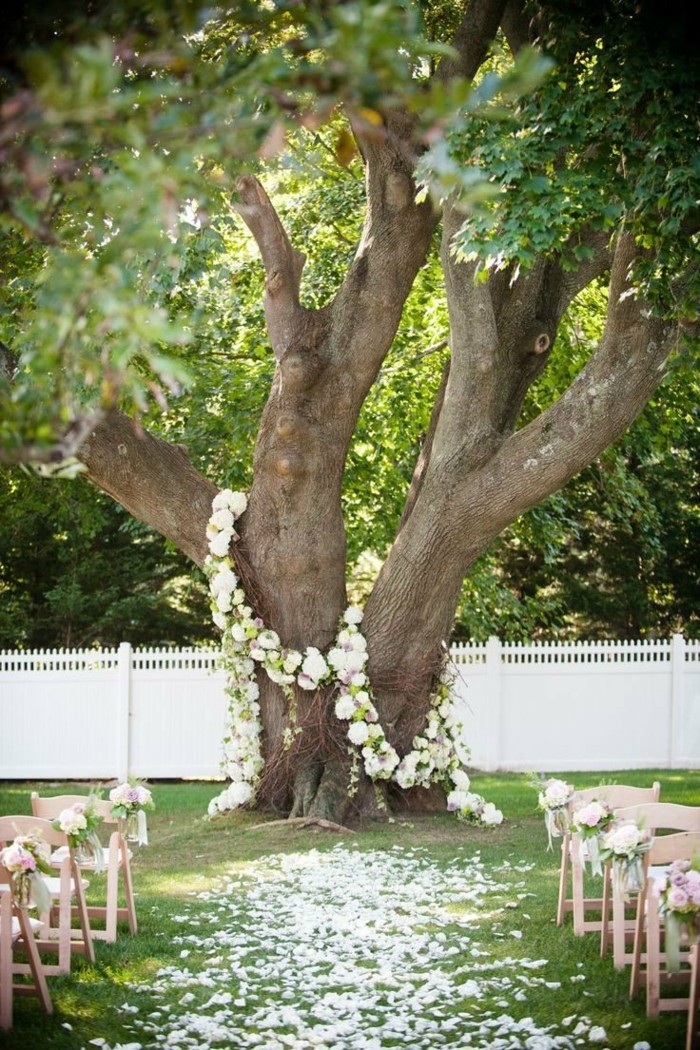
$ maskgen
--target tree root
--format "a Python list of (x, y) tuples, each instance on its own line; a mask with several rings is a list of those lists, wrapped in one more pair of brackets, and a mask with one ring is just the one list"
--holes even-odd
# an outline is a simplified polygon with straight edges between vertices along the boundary
[(292, 817), (279, 820), (274, 820), (253, 825), (247, 830), (254, 830), (276, 826), (292, 827), (297, 830), (310, 826), (317, 826), (325, 830), (331, 831), (343, 834), (354, 834), (352, 829), (337, 823), (321, 818), (310, 816)]

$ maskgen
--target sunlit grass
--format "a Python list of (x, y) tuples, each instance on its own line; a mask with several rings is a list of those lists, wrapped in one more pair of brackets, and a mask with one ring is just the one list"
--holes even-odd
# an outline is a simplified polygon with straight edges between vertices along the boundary
[[(446, 905), (457, 930), (467, 920), (478, 932), (481, 956), (456, 955), (455, 966), (466, 967), (506, 962), (510, 958), (548, 959), (549, 985), (527, 987), (525, 999), (513, 1007), (514, 1016), (534, 1016), (540, 1024), (558, 1023), (568, 1015), (586, 1013), (607, 1028), (609, 1050), (631, 1050), (634, 1040), (647, 1040), (655, 1050), (681, 1050), (684, 1037), (684, 1015), (674, 1012), (648, 1021), (642, 995), (630, 1004), (627, 995), (628, 972), (615, 972), (610, 958), (600, 960), (598, 936), (573, 937), (570, 919), (562, 930), (554, 922), (558, 875), (558, 850), (550, 851), (531, 778), (521, 774), (478, 774), (473, 787), (505, 811), (506, 821), (500, 828), (470, 828), (446, 814), (367, 822), (342, 835), (311, 828), (300, 829), (276, 825), (252, 828), (265, 820), (260, 814), (233, 813), (209, 822), (203, 816), (218, 785), (198, 782), (153, 784), (156, 811), (149, 815), (149, 847), (136, 848), (133, 867), (140, 931), (133, 938), (123, 929), (115, 945), (97, 941), (95, 967), (78, 957), (69, 976), (49, 979), (56, 1011), (53, 1017), (43, 1016), (34, 997), (15, 999), (15, 1029), (0, 1036), (0, 1046), (12, 1050), (40, 1047), (73, 1050), (101, 1037), (110, 1045), (134, 1041), (122, 1026), (129, 1020), (124, 1003), (145, 1014), (161, 1007), (146, 991), (161, 968), (181, 964), (183, 913), (199, 916), (204, 930), (217, 920), (198, 895), (219, 885), (223, 876), (245, 883), (252, 865), (279, 854), (303, 854), (314, 864), (314, 850), (325, 853), (342, 843), (345, 849), (389, 851), (397, 847), (428, 855), (442, 871), (479, 853), (495, 881), (508, 883), (508, 889), (491, 897), (483, 910), (470, 903), (450, 902)], [(561, 774), (583, 788), (603, 781), (643, 785), (657, 778), (662, 784), (661, 800), (700, 805), (700, 772), (652, 770), (603, 774)], [(0, 813), (30, 813), (30, 791), (51, 794), (83, 790), (76, 784), (16, 784), (0, 784)], [(455, 1016), (467, 1016), (475, 1004), (461, 1001), (445, 1005)], [(87, 898), (95, 898), (99, 883), (94, 877)], [(195, 990), (197, 1001), (205, 1001), (209, 992)], [(270, 877), (279, 877), (270, 861)]]

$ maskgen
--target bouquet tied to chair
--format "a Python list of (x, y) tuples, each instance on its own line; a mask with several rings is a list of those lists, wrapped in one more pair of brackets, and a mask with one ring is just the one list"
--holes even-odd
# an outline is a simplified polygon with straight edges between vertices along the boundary
[(671, 973), (680, 970), (680, 948), (682, 942), (689, 943), (700, 939), (700, 857), (695, 857), (692, 861), (685, 859), (673, 861), (669, 866), (666, 874), (654, 880), (652, 891), (658, 898), (659, 912), (665, 919), (665, 947), (667, 968)]
[(574, 789), (572, 785), (558, 778), (550, 778), (534, 783), (540, 790), (538, 796), (538, 807), (544, 811), (545, 824), (548, 836), (548, 849), (552, 849), (552, 839), (566, 834), (569, 830), (569, 806), (574, 794)]
[(94, 866), (95, 873), (104, 870), (104, 856), (102, 844), (96, 830), (102, 819), (96, 811), (95, 804), (99, 796), (92, 792), (85, 803), (77, 802), (63, 810), (59, 814), (51, 823), (54, 828), (65, 833), (75, 854), (75, 858), (78, 863), (88, 863)]
[(632, 893), (640, 893), (644, 888), (646, 876), (643, 859), (651, 847), (652, 837), (650, 831), (639, 824), (631, 821), (615, 823), (603, 837), (600, 853), (600, 859), (605, 862), (610, 861), (612, 865), (613, 890), (620, 899), (628, 901)]
[(50, 874), (51, 869), (44, 843), (35, 835), (18, 835), (11, 843), (0, 851), (0, 863), (11, 875), (11, 887), (13, 898), (18, 905), (22, 907), (33, 905), (40, 914), (51, 907), (51, 894), (43, 875)]
[(591, 874), (596, 875), (601, 875), (603, 870), (600, 849), (603, 836), (611, 827), (615, 819), (614, 813), (610, 806), (603, 800), (593, 799), (575, 808), (571, 820), (570, 829), (579, 839), (580, 860), (583, 868), (590, 861)]
[(128, 841), (135, 842), (141, 845), (148, 845), (148, 839), (146, 811), (155, 809), (151, 791), (145, 784), (137, 782), (124, 782), (110, 791), (109, 799), (112, 804), (111, 811), (112, 815), (125, 821), (125, 836)]

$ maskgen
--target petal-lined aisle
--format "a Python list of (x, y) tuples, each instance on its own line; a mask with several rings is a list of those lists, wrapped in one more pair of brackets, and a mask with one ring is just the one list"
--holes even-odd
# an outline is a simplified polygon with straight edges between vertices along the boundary
[[(211, 1047), (255, 1047), (271, 1050), (378, 1050), (391, 1047), (455, 1047), (545, 1050), (607, 1044), (605, 1031), (586, 1015), (567, 1016), (555, 1029), (525, 1015), (528, 987), (560, 987), (548, 972), (548, 960), (513, 956), (506, 945), (526, 942), (527, 904), (517, 865), (488, 866), (479, 855), (459, 849), (448, 871), (441, 870), (423, 848), (365, 852), (339, 845), (333, 850), (269, 856), (223, 878), (216, 889), (194, 896), (191, 909), (181, 915), (182, 966), (160, 969), (150, 990), (159, 1007), (146, 1016), (133, 1016), (127, 1027), (131, 1046), (207, 1050)], [(484, 923), (501, 935), (505, 951), (497, 958), (479, 944)], [(558, 980), (586, 982), (581, 969)]]

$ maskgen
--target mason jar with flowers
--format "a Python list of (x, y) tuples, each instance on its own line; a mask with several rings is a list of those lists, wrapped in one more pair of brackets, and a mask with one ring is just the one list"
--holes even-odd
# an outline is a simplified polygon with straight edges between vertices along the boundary
[(577, 807), (573, 802), (573, 814), (570, 824), (570, 831), (579, 838), (579, 853), (583, 868), (589, 861), (592, 875), (601, 875), (603, 870), (600, 854), (600, 846), (603, 836), (611, 827), (615, 819), (613, 810), (605, 801), (593, 799)]
[(85, 803), (77, 802), (63, 810), (52, 822), (52, 827), (66, 833), (77, 862), (94, 866), (96, 873), (104, 869), (104, 851), (97, 830), (102, 819), (96, 810), (97, 795), (91, 792)]
[(692, 861), (687, 859), (675, 860), (670, 864), (666, 873), (652, 883), (652, 892), (658, 899), (659, 913), (665, 918), (665, 939), (666, 967), (669, 972), (676, 972), (680, 969), (681, 959), (681, 943), (691, 943), (700, 939), (700, 858), (696, 858)]
[(51, 898), (49, 888), (43, 877), (51, 873), (51, 869), (46, 845), (35, 835), (22, 835), (17, 837), (9, 845), (0, 850), (0, 863), (11, 875), (11, 886), (13, 897), (20, 907), (35, 906), (40, 914), (48, 910), (51, 904)]
[(646, 878), (643, 859), (651, 846), (652, 838), (650, 831), (634, 822), (626, 822), (613, 825), (603, 837), (600, 852), (601, 861), (610, 861), (612, 865), (613, 890), (620, 899), (627, 901), (632, 893), (640, 893), (644, 888)]
[(151, 811), (155, 809), (151, 791), (143, 782), (123, 782), (110, 791), (109, 799), (112, 804), (110, 814), (124, 821), (125, 829), (125, 836), (128, 841), (143, 845), (148, 844), (148, 837), (146, 811)]

